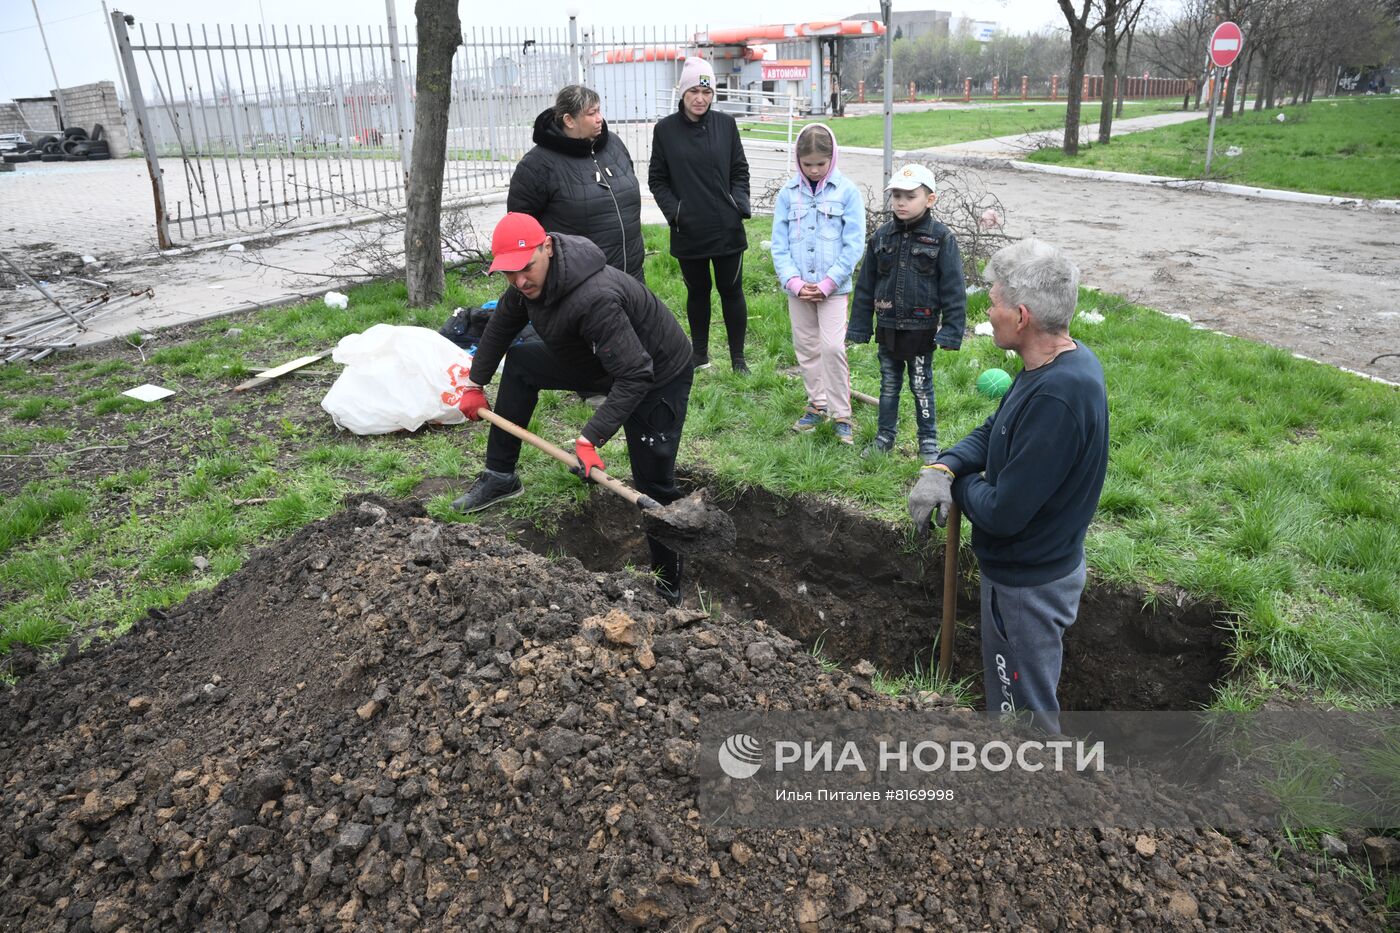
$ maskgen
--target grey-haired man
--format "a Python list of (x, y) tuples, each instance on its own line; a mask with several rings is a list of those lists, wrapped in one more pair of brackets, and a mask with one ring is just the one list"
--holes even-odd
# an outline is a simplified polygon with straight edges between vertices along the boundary
[(986, 422), (924, 469), (909, 498), (909, 512), (919, 530), (927, 529), (931, 516), (944, 526), (950, 505), (955, 501), (973, 525), (972, 546), (981, 570), (981, 626), (985, 689), (989, 711), (1029, 710), (1044, 729), (1059, 731), (1057, 686), (1061, 670), (1063, 632), (1074, 622), (1086, 577), (1083, 542), (1101, 493), (1107, 467), (1109, 436), (1107, 397), (1102, 366), (1091, 351), (1068, 334), (1077, 299), (1078, 269), (1061, 250), (1038, 240), (1026, 240), (999, 250), (987, 265), (991, 304), (988, 313), (997, 347), (1015, 351), (1024, 364), (996, 411)]

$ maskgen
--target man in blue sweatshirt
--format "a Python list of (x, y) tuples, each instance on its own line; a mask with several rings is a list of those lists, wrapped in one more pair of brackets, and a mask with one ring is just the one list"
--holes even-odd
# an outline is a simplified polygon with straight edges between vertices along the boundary
[(989, 712), (1031, 711), (1040, 726), (1057, 733), (1059, 705), (1056, 693), (1061, 668), (1063, 632), (1074, 622), (1086, 577), (1083, 543), (1105, 480), (1109, 442), (1107, 397), (1102, 367), (1092, 352), (1067, 333), (1077, 300), (1078, 269), (1060, 249), (1032, 238), (1001, 249), (986, 266), (991, 304), (988, 313), (997, 347), (1015, 351), (1024, 363), (993, 416), (922, 471), (909, 499), (910, 516), (922, 533), (933, 516), (941, 527), (955, 501), (973, 525), (972, 545), (981, 569), (981, 629), (985, 687)]

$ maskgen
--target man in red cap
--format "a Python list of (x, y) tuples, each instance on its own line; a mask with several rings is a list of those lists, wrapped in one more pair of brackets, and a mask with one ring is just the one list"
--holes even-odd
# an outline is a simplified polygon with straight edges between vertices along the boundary
[[(493, 230), (491, 272), (504, 272), (510, 285), (489, 320), (475, 355), (468, 386), (458, 405), (470, 420), (479, 420), (481, 409), (490, 407), (484, 392), (503, 356), (505, 365), (494, 411), (517, 425), (528, 425), (541, 389), (561, 389), (607, 396), (574, 443), (585, 480), (593, 469), (606, 469), (598, 451), (620, 428), (625, 433), (634, 487), (664, 505), (681, 498), (675, 479), (675, 467), (692, 379), (690, 342), (671, 311), (637, 279), (607, 265), (603, 252), (585, 237), (547, 233), (531, 215), (508, 212)], [(453, 507), (464, 512), (475, 512), (523, 493), (523, 486), (515, 472), (521, 441), (493, 426), (489, 433), (485, 469)], [(682, 556), (647, 537), (660, 594), (674, 605), (681, 600)], [(532, 325), (541, 339), (510, 345), (527, 324)]]

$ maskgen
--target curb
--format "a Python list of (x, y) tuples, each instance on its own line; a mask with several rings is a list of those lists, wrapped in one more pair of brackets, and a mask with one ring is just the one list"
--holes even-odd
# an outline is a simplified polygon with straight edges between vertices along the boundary
[(1124, 183), (1211, 192), (1276, 201), (1400, 212), (1400, 200), (1348, 198), (1243, 185), (1159, 176), (1085, 169), (1012, 160), (1004, 163), (1017, 170)]

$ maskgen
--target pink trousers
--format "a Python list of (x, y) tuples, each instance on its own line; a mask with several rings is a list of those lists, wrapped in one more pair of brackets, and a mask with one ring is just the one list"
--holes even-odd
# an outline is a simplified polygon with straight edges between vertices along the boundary
[(851, 415), (849, 371), (845, 349), (848, 295), (838, 293), (818, 302), (805, 301), (789, 295), (788, 302), (795, 353), (805, 385), (809, 403), (826, 410), (832, 419), (849, 419)]

